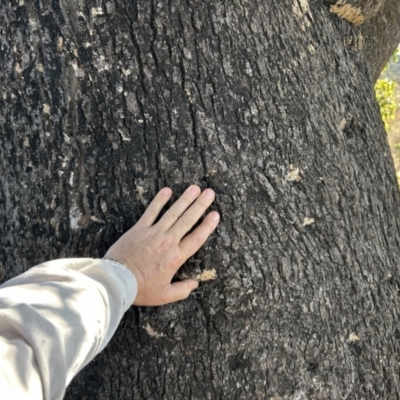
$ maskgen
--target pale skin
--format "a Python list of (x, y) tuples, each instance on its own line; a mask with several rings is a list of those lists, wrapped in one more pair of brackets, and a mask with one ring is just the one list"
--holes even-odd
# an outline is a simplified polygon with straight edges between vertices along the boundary
[(214, 211), (208, 214), (199, 225), (192, 232), (188, 233), (215, 199), (215, 192), (211, 189), (202, 190), (196, 185), (191, 185), (182, 195), (165, 213), (156, 224), (155, 221), (162, 209), (171, 197), (173, 191), (169, 188), (163, 188), (154, 198), (139, 221), (116, 242), (111, 246), (104, 257), (118, 261), (128, 267), (136, 277), (138, 288), (138, 292), (133, 304), (140, 306), (158, 306), (181, 300), (186, 299), (199, 284), (196, 279), (187, 279), (171, 283), (172, 279), (177, 271), (187, 259), (197, 252), (217, 226), (220, 218), (218, 213)]

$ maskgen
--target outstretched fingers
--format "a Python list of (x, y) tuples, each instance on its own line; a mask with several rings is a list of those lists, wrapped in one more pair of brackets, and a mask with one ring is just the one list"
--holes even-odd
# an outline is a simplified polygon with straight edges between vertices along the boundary
[(186, 233), (190, 231), (211, 204), (215, 197), (215, 192), (211, 189), (205, 189), (201, 194), (191, 206), (185, 211), (171, 228), (170, 231), (172, 234), (180, 240)]
[(182, 239), (180, 243), (180, 249), (184, 259), (187, 259), (197, 252), (214, 230), (218, 224), (220, 217), (218, 212), (213, 211), (207, 215), (199, 226), (192, 232)]
[(150, 227), (154, 222), (158, 216), (164, 206), (166, 205), (172, 194), (172, 189), (165, 187), (159, 191), (146, 210), (136, 225), (136, 228), (143, 228)]
[(201, 191), (200, 187), (196, 185), (191, 185), (173, 205), (165, 213), (160, 220), (156, 224), (161, 231), (166, 231), (170, 229), (186, 210), (197, 198), (200, 195)]

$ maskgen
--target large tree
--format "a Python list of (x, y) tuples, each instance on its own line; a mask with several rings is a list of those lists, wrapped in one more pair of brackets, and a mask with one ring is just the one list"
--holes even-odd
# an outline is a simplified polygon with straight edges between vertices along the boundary
[(130, 308), (111, 344), (72, 382), (67, 399), (392, 399), (400, 398), (400, 296), (400, 202), (391, 155), (373, 92), (373, 82), (400, 39), (400, 1), (394, 0), (9, 0), (0, 2), (0, 162), (1, 262), (7, 279), (46, 259), (70, 256), (102, 256), (109, 245), (136, 221), (158, 189), (168, 184), (178, 195), (190, 182), (214, 189), (218, 195), (214, 207), (223, 215), (218, 229), (205, 246), (180, 272), (177, 279), (187, 276), (211, 277), (187, 301), (159, 308)]

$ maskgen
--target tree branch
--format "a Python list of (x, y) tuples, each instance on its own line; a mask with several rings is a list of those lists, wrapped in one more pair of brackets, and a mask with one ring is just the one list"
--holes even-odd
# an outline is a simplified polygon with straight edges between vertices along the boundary
[(331, 4), (330, 9), (331, 12), (336, 14), (340, 17), (356, 25), (361, 25), (372, 18), (378, 13), (382, 6), (385, 0), (334, 0), (328, 2)]
[(328, 4), (330, 12), (352, 24), (360, 29), (363, 39), (363, 53), (369, 65), (371, 77), (373, 82), (377, 80), (383, 68), (398, 45), (400, 41), (400, 2), (397, 0), (326, 0), (326, 4)]
[(363, 52), (368, 62), (373, 83), (377, 80), (383, 68), (399, 44), (400, 40), (400, 2), (397, 0), (386, 0), (377, 14), (361, 27), (361, 31), (364, 38), (364, 45)]

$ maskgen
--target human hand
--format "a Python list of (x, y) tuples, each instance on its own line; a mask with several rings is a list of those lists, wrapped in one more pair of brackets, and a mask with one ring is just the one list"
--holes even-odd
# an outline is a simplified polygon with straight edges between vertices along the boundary
[(133, 304), (143, 306), (153, 306), (166, 304), (187, 298), (193, 289), (198, 288), (198, 281), (194, 279), (187, 279), (171, 283), (173, 276), (184, 262), (195, 253), (196, 253), (219, 223), (219, 215), (216, 211), (209, 213), (194, 231), (186, 235), (191, 229), (214, 200), (215, 194), (213, 190), (207, 189), (202, 192), (198, 186), (192, 184), (160, 219), (157, 223), (153, 224), (160, 212), (172, 195), (171, 189), (163, 188), (152, 201), (139, 221), (116, 242), (111, 246), (104, 257), (118, 261), (128, 267), (133, 273), (137, 281), (138, 287), (137, 295)]

